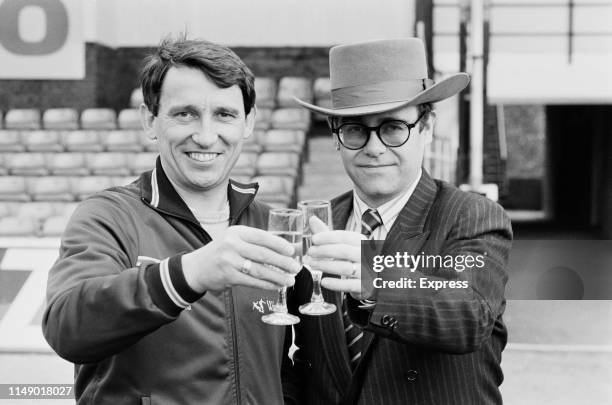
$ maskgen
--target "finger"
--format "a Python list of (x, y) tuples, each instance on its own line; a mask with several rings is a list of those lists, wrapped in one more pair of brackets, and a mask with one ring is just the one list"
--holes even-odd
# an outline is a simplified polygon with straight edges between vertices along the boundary
[(339, 261), (331, 260), (321, 260), (311, 259), (309, 264), (313, 269), (322, 271), (323, 273), (356, 278), (360, 278), (359, 264), (354, 262), (338, 260)]
[(241, 274), (245, 274), (251, 277), (274, 284), (279, 288), (285, 286), (292, 286), (295, 282), (295, 278), (294, 276), (273, 267), (253, 262), (248, 270), (241, 268), (239, 270)]
[(356, 246), (360, 246), (362, 240), (368, 240), (365, 236), (357, 232), (354, 232), (342, 230), (337, 230), (333, 231), (322, 232), (312, 236), (314, 237), (312, 239), (314, 245), (330, 244), (346, 244)]
[(325, 244), (327, 245), (312, 246), (308, 251), (308, 255), (313, 258), (322, 258), (358, 262), (360, 261), (361, 251), (360, 247), (341, 244)]
[(241, 256), (254, 262), (257, 262), (274, 266), (285, 272), (296, 274), (301, 270), (301, 266), (298, 261), (289, 256), (282, 255), (268, 248), (246, 242), (243, 240), (236, 242), (235, 247), (237, 251)]
[(322, 287), (333, 291), (337, 291), (351, 293), (356, 294), (361, 294), (361, 284), (360, 280), (356, 279), (343, 279), (324, 277), (321, 281)]
[(236, 232), (242, 240), (252, 244), (267, 248), (282, 255), (289, 256), (293, 255), (295, 252), (295, 246), (279, 236), (273, 234), (273, 233), (259, 229), (245, 226), (237, 226), (233, 227), (233, 232)]
[(269, 281), (249, 276), (249, 275), (237, 272), (235, 276), (234, 283), (235, 285), (239, 285), (257, 288), (267, 290), (278, 290), (284, 286)]
[(329, 231), (329, 227), (319, 218), (313, 215), (309, 219), (309, 225), (311, 230), (313, 234), (317, 234), (317, 233)]

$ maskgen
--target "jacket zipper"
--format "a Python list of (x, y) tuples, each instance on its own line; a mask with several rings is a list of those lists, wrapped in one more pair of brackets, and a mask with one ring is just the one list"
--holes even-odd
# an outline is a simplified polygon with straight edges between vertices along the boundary
[(238, 350), (237, 336), (236, 319), (235, 314), (233, 293), (231, 289), (229, 289), (230, 309), (230, 315), (232, 330), (233, 357), (234, 365), (234, 375), (236, 390), (236, 396), (238, 400), (237, 404), (242, 404), (241, 396), (240, 381), (240, 372), (238, 356), (239, 355)]

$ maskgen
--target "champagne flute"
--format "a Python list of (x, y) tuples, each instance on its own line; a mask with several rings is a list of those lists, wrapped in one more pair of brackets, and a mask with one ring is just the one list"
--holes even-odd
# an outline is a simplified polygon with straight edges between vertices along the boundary
[[(303, 225), (304, 223), (303, 214), (300, 210), (294, 209), (282, 209), (273, 209), (269, 211), (268, 227), (268, 231), (286, 240), (295, 247), (294, 259), (301, 261)], [(272, 312), (261, 317), (263, 322), (273, 325), (291, 325), (299, 323), (300, 319), (296, 316), (288, 313), (286, 301), (286, 290), (286, 286), (278, 290), (277, 302), (272, 306)], [(268, 267), (280, 271), (272, 265)]]
[(310, 315), (327, 315), (336, 311), (336, 305), (324, 301), (321, 290), (321, 285), (322, 271), (317, 269), (313, 264), (312, 260), (308, 255), (308, 251), (312, 244), (312, 233), (309, 222), (311, 217), (315, 216), (321, 220), (327, 225), (329, 229), (333, 228), (330, 202), (325, 200), (307, 200), (298, 202), (298, 207), (304, 214), (304, 232), (303, 239), (304, 245), (303, 249), (304, 261), (304, 266), (310, 271), (313, 281), (313, 291), (310, 302), (299, 307), (300, 313)]

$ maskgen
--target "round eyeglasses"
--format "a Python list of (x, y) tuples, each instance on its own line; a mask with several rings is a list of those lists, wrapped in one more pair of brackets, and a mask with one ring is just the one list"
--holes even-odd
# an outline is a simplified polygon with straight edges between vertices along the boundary
[(341, 145), (350, 150), (357, 150), (365, 147), (369, 141), (372, 131), (374, 131), (382, 143), (388, 147), (397, 147), (401, 146), (407, 142), (410, 136), (410, 132), (424, 115), (426, 112), (422, 112), (414, 123), (409, 123), (403, 120), (387, 120), (376, 126), (372, 127), (359, 123), (345, 123), (340, 125), (336, 129), (332, 128), (332, 132), (336, 134)]

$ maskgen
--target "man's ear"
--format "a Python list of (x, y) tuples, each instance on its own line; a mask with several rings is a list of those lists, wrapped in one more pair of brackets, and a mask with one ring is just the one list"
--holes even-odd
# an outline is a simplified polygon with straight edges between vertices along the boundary
[(149, 139), (153, 140), (158, 139), (153, 128), (153, 122), (155, 117), (144, 103), (142, 103), (139, 108), (141, 124), (146, 135)]
[(246, 118), (246, 125), (244, 133), (243, 138), (246, 139), (252, 135), (254, 128), (257, 116), (257, 107), (254, 105), (251, 109), (249, 113)]
[(436, 115), (435, 111), (430, 111), (427, 119), (422, 124), (421, 131), (420, 131), (423, 136), (425, 143), (428, 144), (432, 142), (433, 138), (433, 133), (436, 119)]

